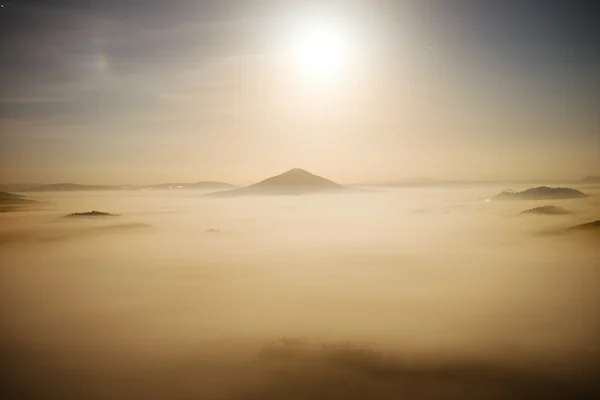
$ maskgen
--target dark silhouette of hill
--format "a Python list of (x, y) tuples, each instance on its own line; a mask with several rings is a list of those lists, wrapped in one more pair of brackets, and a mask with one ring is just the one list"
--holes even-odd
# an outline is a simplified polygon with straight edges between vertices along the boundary
[(293, 195), (309, 193), (333, 192), (346, 189), (345, 187), (332, 181), (299, 168), (295, 168), (279, 175), (271, 177), (249, 186), (227, 191), (210, 193), (207, 195), (216, 196), (231, 196), (254, 195)]
[(532, 188), (519, 192), (505, 191), (495, 196), (493, 200), (548, 200), (567, 199), (584, 198), (588, 196), (580, 191), (572, 188), (539, 186), (541, 187)]
[(561, 207), (550, 205), (543, 206), (537, 207), (521, 212), (521, 214), (527, 214), (548, 215), (554, 215), (569, 214), (569, 211)]
[(543, 235), (554, 235), (577, 234), (590, 235), (593, 237), (600, 239), (600, 220), (593, 221), (565, 228), (548, 230), (540, 232)]
[(159, 190), (164, 189), (188, 189), (211, 190), (221, 190), (232, 189), (236, 187), (228, 183), (215, 181), (200, 181), (193, 183), (168, 183), (146, 186), (142, 187), (145, 189), (155, 189)]
[(110, 217), (119, 216), (116, 214), (112, 214), (104, 212), (96, 211), (92, 211), (88, 212), (74, 213), (66, 215), (65, 218), (80, 217)]
[(6, 192), (0, 192), (0, 205), (18, 205), (35, 203), (35, 201), (30, 199), (27, 199), (25, 196)]
[(600, 220), (596, 220), (591, 222), (580, 224), (566, 229), (567, 232), (593, 232), (599, 234), (600, 234)]
[(58, 183), (56, 184), (52, 184), (33, 187), (23, 190), (25, 192), (35, 192), (58, 191), (83, 191), (106, 190), (111, 190), (120, 189), (120, 186), (100, 185), (85, 185), (69, 183)]

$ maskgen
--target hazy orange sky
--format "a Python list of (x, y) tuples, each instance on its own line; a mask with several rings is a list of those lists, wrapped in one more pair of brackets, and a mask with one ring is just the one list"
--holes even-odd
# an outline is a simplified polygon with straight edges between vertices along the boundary
[[(178, 181), (220, 180), (238, 184), (250, 183), (297, 166), (341, 182), (388, 181), (419, 177), (447, 179), (572, 179), (600, 173), (600, 33), (596, 24), (599, 8), (578, 6), (568, 1), (506, 1), (494, 3), (475, 1), (194, 1), (188, 0), (152, 1), (13, 1), (0, 8), (0, 48), (5, 56), (0, 62), (0, 181), (9, 182), (139, 184)], [(304, 74), (302, 62), (290, 56), (298, 37), (308, 37), (322, 26), (344, 46), (334, 70), (320, 76)], [(318, 64), (330, 55), (325, 51), (307, 60)]]

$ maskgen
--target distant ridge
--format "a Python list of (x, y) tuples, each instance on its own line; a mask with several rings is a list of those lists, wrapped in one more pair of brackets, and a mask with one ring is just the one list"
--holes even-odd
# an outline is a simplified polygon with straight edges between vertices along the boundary
[(292, 195), (312, 193), (334, 192), (344, 190), (344, 186), (300, 168), (295, 168), (278, 175), (274, 176), (246, 187), (226, 191), (209, 193), (210, 196), (231, 196), (254, 195)]
[(236, 187), (231, 184), (223, 182), (213, 181), (201, 181), (193, 183), (168, 183), (145, 186), (140, 187), (146, 189), (168, 189), (179, 189), (220, 190), (232, 189)]
[(215, 181), (200, 181), (192, 183), (166, 183), (162, 184), (138, 186), (128, 185), (123, 186), (119, 185), (90, 185), (70, 183), (61, 183), (40, 185), (8, 184), (6, 186), (18, 187), (20, 192), (45, 192), (62, 191), (66, 192), (71, 191), (100, 191), (127, 190), (180, 189), (222, 190), (235, 188), (235, 186), (228, 183)]
[(581, 183), (600, 184), (600, 176), (587, 176), (581, 179)]
[(0, 184), (0, 191), (3, 192), (21, 192), (33, 187), (39, 186), (43, 185), (39, 183), (3, 183), (5, 184)]
[(22, 190), (25, 192), (35, 192), (58, 191), (83, 191), (106, 190), (111, 190), (120, 189), (120, 186), (100, 185), (86, 185), (70, 183), (59, 183), (55, 184), (51, 184), (39, 186), (32, 187)]

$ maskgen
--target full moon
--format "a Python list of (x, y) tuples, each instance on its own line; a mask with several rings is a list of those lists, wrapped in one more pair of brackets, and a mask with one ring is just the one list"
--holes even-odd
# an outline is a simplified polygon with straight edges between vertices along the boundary
[(290, 49), (292, 52), (292, 60), (299, 73), (308, 78), (315, 80), (331, 80), (341, 73), (348, 62), (348, 46), (347, 39), (343, 34), (342, 30), (332, 24), (320, 23), (307, 24), (297, 31)]

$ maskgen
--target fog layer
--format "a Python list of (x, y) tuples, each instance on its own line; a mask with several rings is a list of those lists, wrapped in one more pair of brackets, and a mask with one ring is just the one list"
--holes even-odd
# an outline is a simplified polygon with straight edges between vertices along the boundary
[[(533, 201), (485, 202), (504, 188), (490, 187), (382, 189), (348, 194), (228, 198), (208, 197), (197, 191), (43, 193), (34, 209), (0, 214), (1, 348), (6, 380), (2, 388), (15, 398), (56, 399), (313, 399), (477, 398), (566, 398), (589, 395), (597, 389), (592, 379), (600, 366), (599, 317), (600, 262), (597, 237), (537, 235), (541, 231), (561, 228), (600, 219), (598, 192), (586, 191), (590, 198), (552, 201), (572, 213), (562, 215), (519, 215), (522, 211), (547, 204)], [(66, 214), (95, 210), (120, 215), (107, 219), (64, 219)]]

